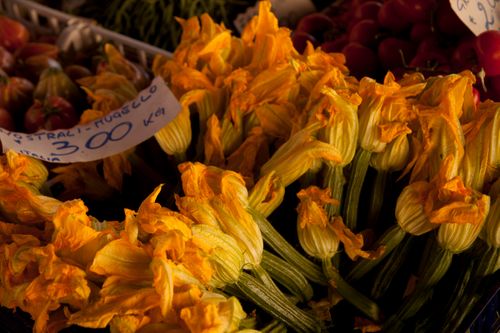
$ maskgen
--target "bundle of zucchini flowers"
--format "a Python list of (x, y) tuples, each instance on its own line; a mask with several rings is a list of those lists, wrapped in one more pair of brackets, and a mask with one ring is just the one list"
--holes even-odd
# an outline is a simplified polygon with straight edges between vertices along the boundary
[[(94, 328), (110, 327), (111, 332), (308, 332), (361, 330), (365, 332), (454, 331), (481, 297), (479, 285), (490, 282), (500, 266), (499, 168), (500, 103), (489, 101), (475, 103), (472, 91), (474, 76), (469, 72), (425, 78), (419, 72), (397, 79), (389, 72), (382, 83), (366, 77), (359, 81), (350, 75), (342, 54), (328, 54), (309, 45), (301, 55), (293, 47), (288, 28), (279, 27), (268, 1), (260, 1), (258, 15), (252, 19), (238, 39), (207, 15), (178, 20), (184, 32), (172, 58), (156, 57), (151, 70), (155, 75), (163, 77), (183, 106), (177, 118), (155, 134), (156, 141), (178, 172), (180, 188), (168, 183), (157, 185), (135, 210), (125, 206), (122, 220), (101, 220), (91, 215), (82, 199), (63, 200), (47, 195), (48, 171), (42, 162), (9, 151), (0, 158), (0, 303), (29, 313), (34, 320), (34, 332), (55, 332), (72, 325)], [(128, 166), (134, 153), (122, 154), (107, 172), (112, 178), (103, 178), (92, 164), (94, 183), (85, 180), (89, 164), (61, 167), (67, 189), (73, 184), (109, 184), (120, 185), (120, 166)], [(434, 299), (448, 302), (446, 307), (437, 307)], [(113, 91), (101, 95), (115, 102)]]

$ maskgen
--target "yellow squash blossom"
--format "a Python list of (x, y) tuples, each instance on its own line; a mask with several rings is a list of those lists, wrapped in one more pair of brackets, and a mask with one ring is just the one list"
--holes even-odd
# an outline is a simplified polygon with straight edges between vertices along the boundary
[(204, 249), (213, 268), (214, 272), (210, 285), (217, 287), (222, 287), (227, 284), (232, 284), (237, 282), (244, 264), (244, 255), (237, 242), (234, 238), (220, 230), (219, 228), (208, 225), (199, 224), (192, 227), (193, 235), (192, 241), (198, 246)]
[(461, 174), (465, 184), (478, 191), (483, 191), (486, 183), (487, 184), (500, 176), (500, 103), (496, 103), (490, 100), (480, 104), (478, 109), (471, 121), (463, 125), (465, 137), (465, 152)]
[(206, 293), (196, 305), (189, 307), (183, 308), (180, 313), (180, 317), (192, 333), (214, 333), (237, 332), (240, 321), (247, 316), (237, 298), (233, 297), (227, 298), (217, 294), (212, 294)]
[(356, 138), (358, 137), (359, 126), (357, 113), (358, 107), (361, 101), (359, 95), (355, 94), (348, 96), (348, 100), (334, 89), (327, 87), (321, 88), (321, 93), (324, 94), (324, 104), (320, 102), (319, 105), (323, 104), (325, 108), (322, 107), (317, 111), (326, 112), (329, 116), (326, 127), (321, 130), (320, 135), (322, 140), (334, 146), (338, 151), (342, 158), (342, 162), (338, 165), (344, 166), (350, 163), (354, 156), (357, 146)]
[(227, 169), (240, 173), (245, 180), (247, 187), (251, 187), (254, 185), (255, 175), (255, 171), (259, 169), (262, 164), (269, 158), (268, 145), (268, 139), (261, 127), (255, 127), (254, 126), (245, 140), (227, 159)]
[(73, 200), (62, 203), (56, 212), (52, 220), (54, 228), (52, 235), (52, 242), (57, 254), (72, 262), (82, 268), (86, 269), (92, 262), (98, 250), (113, 239), (113, 230), (111, 229), (100, 231), (96, 231), (93, 227), (93, 221), (87, 214), (88, 210), (81, 200)]
[(216, 115), (212, 115), (209, 119), (207, 123), (207, 130), (205, 134), (204, 144), (205, 164), (214, 165), (214, 166), (223, 167), (225, 163), (225, 159), (223, 145), (221, 140), (222, 135), (222, 131), (219, 120)]
[(366, 251), (362, 250), (364, 243), (362, 235), (353, 233), (344, 224), (341, 217), (335, 216), (331, 222), (324, 207), (328, 204), (338, 204), (338, 201), (330, 197), (329, 189), (322, 190), (315, 186), (311, 186), (296, 193), (300, 201), (297, 209), (298, 213), (297, 226), (298, 235), (304, 250), (309, 254), (318, 258), (325, 259), (331, 258), (337, 251), (339, 242), (342, 242), (347, 254), (352, 260), (356, 260), (360, 256), (364, 258), (374, 259), (380, 256), (383, 252), (383, 247), (378, 248), (376, 251)]
[(217, 195), (221, 194), (231, 200), (237, 200), (244, 206), (248, 206), (248, 191), (245, 185), (245, 181), (241, 175), (233, 171), (221, 169), (213, 166), (208, 166), (198, 162), (186, 162), (178, 166), (181, 176), (183, 190), (185, 195), (191, 197), (210, 199)]
[(217, 215), (221, 230), (235, 238), (241, 250), (243, 251), (246, 265), (250, 265), (249, 268), (259, 265), (262, 258), (263, 246), (263, 240), (261, 232), (257, 224), (254, 220), (252, 216), (241, 203), (228, 197), (222, 196), (218, 196), (211, 199), (211, 204)]
[(96, 302), (92, 303), (83, 309), (71, 314), (68, 320), (68, 324), (77, 325), (90, 328), (103, 328), (107, 326), (115, 316), (120, 316), (132, 314), (143, 314), (152, 309), (160, 306), (160, 296), (153, 287), (149, 288), (131, 283), (127, 284), (125, 281), (121, 281), (121, 288), (108, 291), (110, 279), (105, 281), (101, 292), (101, 296)]
[(293, 103), (279, 104), (274, 104), (266, 103), (258, 106), (254, 109), (254, 113), (259, 121), (259, 125), (263, 130), (265, 134), (275, 138), (284, 139), (288, 138), (290, 136), (293, 126), (293, 120), (299, 117), (297, 107)]
[(464, 224), (481, 225), (484, 221), (489, 209), (489, 197), (481, 193), (466, 187), (459, 175), (449, 179), (450, 169), (454, 168), (453, 158), (450, 154), (444, 161), (439, 173), (431, 183), (432, 188), (427, 198), (424, 206), (424, 210), (431, 223), (446, 224)]
[(7, 176), (13, 181), (17, 183), (33, 186), (36, 189), (40, 189), (47, 179), (48, 175), (48, 171), (42, 161), (18, 153), (11, 150), (8, 150), (4, 155), (0, 157), (0, 180)]
[(249, 205), (264, 216), (267, 217), (282, 203), (285, 193), (285, 189), (279, 177), (273, 171), (268, 174), (260, 178), (252, 189), (249, 195)]
[(338, 204), (337, 200), (330, 198), (329, 189), (322, 190), (314, 186), (301, 190), (297, 195), (300, 201), (297, 209), (298, 213), (297, 222), (297, 232), (300, 243), (306, 253), (314, 257), (322, 259), (330, 259), (335, 255), (338, 249), (339, 240), (330, 222), (327, 214), (323, 207), (327, 204)]
[(103, 66), (105, 71), (107, 71), (123, 75), (131, 82), (133, 83), (135, 87), (138, 91), (144, 89), (148, 84), (148, 77), (145, 71), (140, 69), (138, 65), (132, 63), (110, 43), (106, 43), (104, 46), (104, 54), (105, 52), (107, 63)]
[[(100, 111), (106, 114), (121, 107), (125, 103), (131, 100), (137, 96), (138, 92), (134, 86), (125, 76), (110, 72), (103, 72), (95, 76), (79, 79), (78, 82), (82, 87), (93, 102), (91, 110), (95, 110)], [(83, 123), (95, 120), (90, 117), (85, 116), (85, 111), (82, 117), (85, 121)]]
[(419, 181), (410, 184), (405, 187), (400, 194), (397, 200), (395, 210), (396, 219), (398, 224), (401, 229), (410, 234), (418, 236), (428, 232), (438, 227), (438, 225), (431, 223), (424, 210), (424, 206), (432, 187), (428, 182), (423, 181)]
[(161, 185), (156, 187), (152, 193), (143, 201), (139, 208), (135, 218), (141, 231), (149, 234), (153, 234), (159, 232), (166, 232), (170, 230), (177, 230), (185, 237), (189, 238), (191, 235), (190, 226), (192, 222), (189, 218), (179, 213), (162, 206), (155, 202), (161, 190), (162, 186)]
[(273, 67), (281, 63), (287, 62), (291, 56), (296, 56), (298, 53), (293, 46), (290, 36), (291, 31), (287, 28), (278, 26), (278, 19), (271, 11), (271, 3), (268, 1), (260, 1), (258, 8), (258, 15), (253, 17), (244, 29), (241, 35), (242, 41), (251, 49), (252, 59), (249, 68), (258, 72), (264, 69)]
[(407, 98), (418, 94), (419, 89), (412, 90), (404, 89), (396, 81), (393, 75), (389, 72), (386, 76), (382, 85), (370, 78), (366, 77), (360, 81), (359, 94), (363, 99), (359, 107), (359, 122), (360, 128), (359, 143), (362, 149), (375, 153), (383, 151), (388, 143), (394, 140), (397, 136), (411, 132), (408, 123), (412, 120), (416, 118), (416, 114)]
[(334, 165), (341, 163), (342, 159), (337, 149), (331, 145), (312, 138), (313, 131), (320, 127), (313, 124), (291, 136), (272, 156), (261, 168), (261, 175), (265, 175), (273, 171), (280, 177), (283, 184), (287, 186), (296, 180), (311, 168), (315, 162), (322, 161)]
[(412, 167), (410, 183), (417, 180), (431, 180), (438, 173), (443, 160), (449, 155), (454, 155), (453, 168), (450, 168), (448, 178), (456, 176), (463, 160), (465, 142), (463, 130), (459, 119), (463, 112), (464, 96), (470, 81), (469, 77), (456, 74), (435, 78), (427, 83), (426, 87), (418, 99), (418, 117), (419, 129), (413, 137), (413, 157), (405, 170), (406, 174)]

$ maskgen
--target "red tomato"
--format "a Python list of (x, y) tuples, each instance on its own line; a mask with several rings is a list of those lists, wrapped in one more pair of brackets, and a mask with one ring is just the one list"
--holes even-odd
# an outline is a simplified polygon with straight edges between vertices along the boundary
[(28, 41), (30, 37), (29, 32), (25, 26), (19, 22), (10, 18), (6, 16), (0, 15), (0, 45), (6, 48), (8, 51), (13, 52), (25, 45)]
[(0, 106), (8, 110), (15, 118), (17, 114), (22, 114), (31, 103), (34, 89), (34, 85), (27, 79), (20, 77), (8, 77), (5, 75), (0, 75)]
[(4, 72), (9, 73), (9, 74), (13, 72), (15, 64), (15, 60), (13, 56), (8, 50), (1, 46), (0, 47), (0, 67)]
[(15, 129), (14, 121), (12, 115), (4, 108), (0, 108), (0, 128), (2, 128), (10, 131), (14, 131)]
[(78, 114), (70, 103), (62, 97), (56, 96), (49, 96), (43, 104), (39, 100), (35, 100), (34, 104), (29, 108), (24, 117), (24, 125), (26, 132), (31, 133), (35, 132), (41, 129), (52, 130), (66, 128), (70, 128), (76, 125), (79, 120)]
[(477, 55), (479, 60), (479, 64), (483, 67), (487, 76), (495, 76), (500, 75), (500, 31), (490, 30), (482, 33), (476, 38), (476, 47)]

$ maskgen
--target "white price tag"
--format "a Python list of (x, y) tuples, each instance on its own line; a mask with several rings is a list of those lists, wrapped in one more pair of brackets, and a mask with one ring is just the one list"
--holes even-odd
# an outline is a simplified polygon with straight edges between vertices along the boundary
[(0, 128), (0, 138), (4, 151), (8, 149), (46, 161), (57, 163), (82, 162), (96, 160), (119, 153), (140, 143), (151, 137), (159, 130), (175, 118), (181, 110), (181, 106), (162, 78), (157, 76), (148, 87), (140, 92), (136, 98), (101, 118), (83, 125), (78, 125), (73, 128), (49, 131), (42, 130), (32, 134), (13, 132)]
[(457, 15), (464, 23), (476, 36), (487, 30), (500, 30), (500, 0), (450, 0), (450, 5)]

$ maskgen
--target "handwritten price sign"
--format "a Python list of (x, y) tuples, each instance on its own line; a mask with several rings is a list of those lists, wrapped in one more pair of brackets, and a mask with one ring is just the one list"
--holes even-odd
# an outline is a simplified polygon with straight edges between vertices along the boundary
[(488, 30), (500, 30), (500, 0), (450, 0), (451, 7), (468, 28), (476, 35)]
[(70, 129), (47, 131), (41, 131), (31, 134), (13, 132), (0, 128), (0, 138), (4, 151), (8, 149), (43, 160), (56, 163), (81, 162), (96, 160), (119, 153), (140, 143), (151, 137), (159, 130), (175, 118), (181, 109), (180, 104), (167, 86), (162, 78), (158, 77), (152, 81), (150, 86), (139, 93), (135, 99), (105, 116), (92, 122), (82, 125), (78, 125)]

